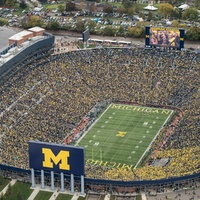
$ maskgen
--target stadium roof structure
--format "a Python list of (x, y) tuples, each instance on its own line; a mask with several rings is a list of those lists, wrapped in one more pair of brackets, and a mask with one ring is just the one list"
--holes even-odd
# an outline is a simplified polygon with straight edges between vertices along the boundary
[(45, 31), (46, 30), (40, 27), (36, 27), (38, 26), (28, 29), (28, 31), (35, 32)]
[(31, 34), (31, 32), (26, 30), (22, 31), (10, 37), (9, 40), (19, 40), (23, 39), (23, 37)]

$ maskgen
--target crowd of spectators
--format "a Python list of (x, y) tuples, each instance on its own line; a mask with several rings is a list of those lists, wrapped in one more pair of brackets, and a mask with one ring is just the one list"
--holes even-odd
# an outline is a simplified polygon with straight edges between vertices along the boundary
[(83, 117), (98, 103), (106, 100), (113, 101), (129, 101), (144, 105), (149, 104), (153, 105), (166, 106), (168, 105), (180, 108), (183, 114), (177, 126), (173, 128), (173, 133), (159, 151), (154, 159), (161, 158), (170, 158), (170, 162), (165, 167), (153, 166), (149, 165), (139, 169), (111, 169), (106, 167), (86, 165), (86, 177), (97, 178), (124, 180), (135, 180), (156, 179), (187, 175), (199, 172), (200, 162), (200, 128), (199, 124), (200, 120), (200, 82), (199, 78), (200, 74), (200, 55), (193, 52), (157, 49), (133, 48), (97, 48), (99, 49), (82, 50), (74, 51), (63, 54), (54, 55), (38, 65), (38, 60), (31, 62), (24, 68), (11, 77), (0, 86), (0, 160), (1, 164), (9, 165), (27, 169), (29, 168), (28, 154), (28, 140), (35, 140), (47, 142), (62, 143), (71, 130), (78, 125)]

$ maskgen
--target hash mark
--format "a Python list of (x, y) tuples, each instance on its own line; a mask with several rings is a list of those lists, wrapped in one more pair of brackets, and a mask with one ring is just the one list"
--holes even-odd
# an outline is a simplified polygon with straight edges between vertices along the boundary
[(134, 148), (139, 148), (139, 146), (137, 146)]

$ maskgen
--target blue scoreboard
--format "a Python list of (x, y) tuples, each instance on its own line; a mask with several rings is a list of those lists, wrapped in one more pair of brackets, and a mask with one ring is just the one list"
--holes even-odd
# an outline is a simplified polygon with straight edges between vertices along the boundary
[(84, 148), (82, 147), (78, 147), (67, 145), (62, 144), (64, 145), (50, 143), (31, 141), (28, 142), (29, 146), (29, 160), (30, 168), (37, 170), (51, 171), (59, 173), (63, 172), (64, 173), (78, 175), (84, 175), (84, 165), (85, 167), (84, 158)]

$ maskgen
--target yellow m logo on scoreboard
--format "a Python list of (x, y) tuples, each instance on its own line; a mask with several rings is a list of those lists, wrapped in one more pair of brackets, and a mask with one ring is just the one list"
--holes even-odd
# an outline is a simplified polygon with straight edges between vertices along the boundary
[(51, 149), (46, 148), (42, 148), (42, 152), (44, 155), (43, 167), (52, 168), (53, 168), (54, 164), (57, 165), (60, 161), (59, 168), (61, 170), (70, 170), (70, 165), (68, 163), (68, 159), (70, 156), (70, 155), (69, 151), (66, 151), (62, 150), (56, 155), (58, 156), (55, 156)]

